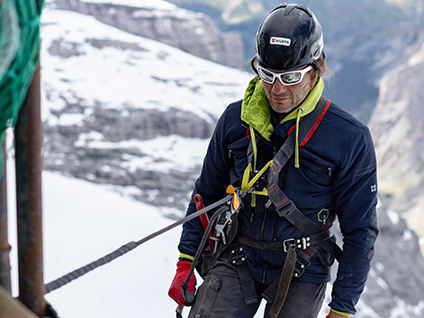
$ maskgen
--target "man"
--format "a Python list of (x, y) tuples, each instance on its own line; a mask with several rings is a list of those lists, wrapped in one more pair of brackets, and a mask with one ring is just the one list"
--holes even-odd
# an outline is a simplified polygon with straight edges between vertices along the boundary
[[(267, 302), (264, 317), (306, 318), (317, 317), (323, 302), (327, 283), (330, 279), (330, 267), (336, 257), (339, 265), (333, 288), (328, 317), (348, 317), (352, 314), (363, 290), (370, 267), (377, 230), (375, 208), (377, 202), (376, 163), (373, 143), (368, 128), (341, 108), (322, 97), (324, 84), (321, 76), (326, 70), (322, 29), (314, 14), (304, 5), (282, 4), (265, 17), (256, 34), (256, 55), (251, 64), (257, 76), (250, 82), (243, 100), (229, 105), (219, 120), (205, 158), (201, 174), (196, 182), (194, 194), (200, 195), (207, 206), (225, 197), (227, 185), (241, 186), (242, 207), (227, 225), (227, 240), (215, 234), (216, 248), (207, 248), (203, 262), (210, 267), (200, 273), (205, 277), (192, 304), (187, 294), (194, 294), (195, 278), (191, 276), (183, 287), (204, 232), (200, 220), (196, 219), (184, 224), (179, 246), (180, 256), (175, 277), (168, 294), (181, 306), (192, 306), (189, 317), (218, 317), (245, 318), (254, 316), (263, 297)], [(343, 237), (342, 252), (337, 246), (329, 228), (337, 217)], [(195, 212), (196, 207), (193, 200), (188, 207), (187, 215)]]

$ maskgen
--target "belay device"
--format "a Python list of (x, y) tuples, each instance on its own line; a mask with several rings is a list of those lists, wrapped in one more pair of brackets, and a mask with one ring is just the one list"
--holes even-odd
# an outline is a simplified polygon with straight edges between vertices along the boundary
[[(214, 256), (217, 255), (218, 257), (227, 246), (227, 243), (231, 243), (235, 238), (237, 231), (235, 230), (231, 231), (232, 228), (237, 229), (237, 214), (241, 206), (240, 196), (240, 192), (235, 190), (233, 186), (231, 185), (227, 187), (227, 193), (232, 199), (227, 201), (225, 205), (221, 206), (213, 215), (210, 219), (194, 258), (189, 272), (185, 281), (181, 287), (182, 294), (185, 300), (190, 304), (194, 303), (196, 288), (192, 293), (188, 292), (187, 285), (194, 271), (194, 269), (199, 260), (208, 237), (214, 223), (218, 219), (215, 229), (215, 235), (209, 238), (216, 242), (212, 252)], [(205, 272), (205, 264), (199, 270), (202, 276), (207, 273), (207, 268)], [(213, 256), (213, 262), (211, 262), (212, 256), (207, 263), (208, 267), (216, 260)], [(219, 240), (222, 244), (218, 244)], [(202, 264), (206, 263), (204, 260)]]

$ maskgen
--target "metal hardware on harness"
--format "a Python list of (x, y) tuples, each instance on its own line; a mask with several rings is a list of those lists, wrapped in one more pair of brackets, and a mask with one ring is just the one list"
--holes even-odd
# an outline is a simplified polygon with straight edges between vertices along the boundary
[(234, 214), (238, 212), (241, 206), (240, 196), (240, 189), (237, 189), (237, 190), (231, 185), (229, 185), (226, 190), (227, 194), (231, 194), (233, 195), (232, 200), (230, 205), (231, 207), (231, 213)]
[(296, 279), (297, 278), (301, 276), (302, 276), (305, 270), (308, 265), (301, 264), (299, 261), (297, 261), (295, 266), (293, 275)]
[(231, 263), (234, 265), (240, 265), (246, 260), (246, 256), (245, 255), (242, 247), (241, 247), (231, 250), (229, 258)]
[(250, 305), (258, 302), (259, 300), (258, 296), (256, 292), (255, 284), (252, 276), (251, 275), (250, 270), (246, 261), (247, 259), (242, 246), (239, 244), (231, 247), (229, 258), (230, 263), (236, 267), (239, 277), (244, 301), (246, 305)]
[(215, 236), (210, 238), (215, 241), (215, 250), (216, 248), (216, 242), (221, 240), (225, 246), (227, 243), (226, 235), (225, 231), (226, 231), (228, 227), (232, 222), (232, 216), (239, 211), (240, 207), (239, 189), (235, 190), (233, 186), (231, 185), (227, 187), (227, 193), (233, 195), (231, 202), (227, 202), (230, 206), (230, 210), (225, 211), (219, 215), (217, 223), (215, 227)]
[(296, 250), (297, 249), (305, 249), (311, 246), (310, 241), (310, 237), (303, 237), (299, 239), (297, 239), (291, 238), (283, 241), (283, 251), (287, 253), (289, 249), (289, 246)]
[(297, 278), (298, 277), (302, 276), (305, 270), (311, 263), (310, 261), (304, 264), (298, 257), (297, 259), (294, 270), (293, 276)]
[(295, 239), (293, 238), (285, 240), (283, 242), (283, 248), (284, 252), (288, 252), (290, 246), (294, 249), (296, 248)]
[[(256, 190), (262, 190), (265, 186), (266, 188), (266, 183), (265, 174), (262, 174), (258, 179), (253, 185), (252, 188), (254, 188)], [(250, 180), (251, 180), (260, 172), (259, 170), (255, 170), (250, 173)]]
[(302, 237), (301, 239), (297, 239), (296, 244), (297, 242), (297, 248), (305, 249), (310, 246), (310, 238), (308, 237)]
[[(305, 270), (311, 263), (310, 258), (306, 257), (302, 257), (302, 254), (298, 254), (298, 257), (297, 257), (295, 266), (293, 276), (297, 278), (298, 277), (302, 276)], [(310, 255), (311, 258), (315, 253), (313, 251)], [(303, 255), (307, 255), (305, 254), (303, 253)]]
[(211, 238), (216, 241), (220, 239), (223, 243), (225, 246), (227, 242), (226, 237), (225, 230), (228, 224), (231, 224), (232, 221), (231, 218), (232, 213), (229, 211), (225, 211), (220, 215), (216, 225), (215, 228), (216, 232), (214, 237)]

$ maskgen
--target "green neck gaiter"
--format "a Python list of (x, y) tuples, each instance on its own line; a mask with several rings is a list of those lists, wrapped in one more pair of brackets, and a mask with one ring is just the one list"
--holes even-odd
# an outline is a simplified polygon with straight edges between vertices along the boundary
[[(254, 77), (250, 82), (246, 90), (242, 104), (241, 119), (252, 127), (268, 140), (270, 140), (271, 135), (274, 128), (271, 123), (271, 109), (263, 87), (262, 82), (258, 77)], [(323, 78), (319, 78), (318, 82), (306, 98), (296, 109), (303, 108), (302, 117), (312, 112), (321, 97), (324, 86)], [(298, 116), (298, 112), (294, 110), (284, 118), (282, 122), (294, 119)]]

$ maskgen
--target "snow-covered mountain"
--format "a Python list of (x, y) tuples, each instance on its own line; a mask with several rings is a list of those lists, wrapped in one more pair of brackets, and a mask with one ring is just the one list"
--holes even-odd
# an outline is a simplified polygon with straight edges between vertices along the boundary
[(110, 0), (106, 1), (92, 0), (52, 0), (52, 6), (60, 9), (73, 11), (92, 16), (102, 22), (133, 34), (155, 40), (172, 46), (194, 55), (228, 66), (242, 69), (245, 63), (243, 56), (243, 41), (240, 33), (232, 31), (228, 32), (221, 31), (216, 22), (208, 15), (183, 9), (165, 1), (144, 0), (140, 1), (132, 0)]
[[(92, 17), (72, 12), (46, 9), (43, 14), (42, 45), (41, 53), (45, 141), (44, 146), (45, 168), (101, 183), (111, 183), (124, 187), (140, 200), (158, 205), (184, 207), (196, 175), (199, 171), (203, 155), (215, 121), (228, 103), (241, 98), (250, 77), (247, 73), (198, 58), (166, 45), (130, 34), (99, 22)], [(179, 154), (182, 148), (186, 154), (184, 158)]]
[[(41, 65), (42, 69), (42, 104), (44, 127), (44, 189), (46, 282), (99, 258), (131, 240), (137, 240), (169, 224), (172, 218), (182, 217), (215, 122), (227, 104), (242, 97), (251, 75), (198, 58), (166, 45), (121, 31), (82, 14), (46, 8), (43, 14)], [(107, 317), (170, 317), (176, 305), (165, 295), (174, 274), (179, 233), (176, 229), (142, 246), (125, 256), (48, 295), (48, 299), (63, 318)], [(421, 317), (424, 312), (424, 260), (419, 251), (417, 238), (397, 213), (389, 210), (383, 198), (378, 208), (378, 219), (381, 230), (369, 282), (358, 308), (358, 317), (373, 318)], [(324, 304), (321, 318), (327, 309)]]

